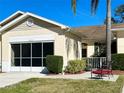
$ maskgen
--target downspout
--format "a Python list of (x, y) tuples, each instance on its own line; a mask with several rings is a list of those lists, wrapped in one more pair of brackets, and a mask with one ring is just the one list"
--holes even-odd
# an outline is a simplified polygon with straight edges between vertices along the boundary
[(0, 52), (1, 56), (1, 61), (0, 59), (1, 63), (0, 62), (1, 65), (1, 69), (0, 67), (2, 73), (2, 34), (0, 33), (1, 44), (0, 48), (1, 46), (1, 54)]
[[(0, 58), (1, 56), (0, 63), (1, 65), (0, 70), (2, 73), (2, 33), (0, 31), (0, 36), (1, 44), (0, 48), (1, 46), (0, 50), (1, 49), (0, 55), (1, 54)], [(0, 29), (2, 27), (0, 24)]]
[[(0, 51), (1, 49), (0, 55), (1, 53), (0, 58), (1, 58), (0, 61), (0, 65), (1, 63), (0, 68), (0, 72), (2, 72), (2, 36), (0, 31), (0, 37), (1, 43), (0, 48), (1, 46)], [(0, 29), (2, 27), (0, 24)]]
[[(0, 67), (0, 72), (2, 72), (2, 36), (0, 31), (0, 37), (1, 43), (0, 48), (1, 46), (0, 51), (1, 49), (0, 55), (1, 53), (0, 58), (1, 56), (0, 62), (1, 66)], [(2, 27), (0, 23), (0, 29)]]

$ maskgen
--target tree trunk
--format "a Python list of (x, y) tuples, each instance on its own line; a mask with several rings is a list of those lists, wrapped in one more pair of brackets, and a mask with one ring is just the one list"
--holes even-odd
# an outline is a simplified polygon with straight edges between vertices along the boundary
[(107, 2), (107, 12), (106, 17), (107, 21), (106, 26), (106, 46), (107, 50), (106, 48), (107, 53), (106, 51), (107, 62), (110, 69), (111, 69), (111, 0), (106, 0)]

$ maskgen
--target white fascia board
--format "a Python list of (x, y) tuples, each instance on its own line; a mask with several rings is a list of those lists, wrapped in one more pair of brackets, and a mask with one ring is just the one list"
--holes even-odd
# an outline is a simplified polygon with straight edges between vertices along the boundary
[(61, 29), (64, 29), (69, 28), (69, 27), (59, 23), (48, 19), (34, 14), (27, 12), (27, 14), (34, 17), (47, 22), (61, 27)]
[(25, 14), (12, 21), (6, 25), (0, 28), (0, 33), (10, 27), (15, 24), (21, 20), (23, 20), (26, 16), (27, 18), (27, 14)]
[(12, 43), (24, 43), (29, 42), (27, 43), (32, 42), (48, 42), (56, 40), (55, 39), (54, 35), (48, 34), (44, 35), (39, 35), (25, 36), (17, 36), (9, 38), (9, 42)]
[(124, 31), (124, 28), (116, 28), (114, 29), (110, 29), (113, 31)]
[(38, 16), (34, 14), (30, 13), (26, 12), (28, 13), (25, 13), (19, 17), (9, 23), (4, 26), (0, 28), (0, 33), (8, 28), (12, 26), (18, 22), (22, 20), (28, 16), (31, 16), (39, 19), (45, 21), (49, 23), (54, 24), (61, 27), (61, 29), (68, 29), (69, 27), (58, 23), (45, 18)]
[(17, 11), (17, 12), (13, 14), (7, 18), (0, 22), (0, 24), (1, 24), (13, 17), (17, 15), (18, 14), (23, 14), (25, 13), (21, 11)]

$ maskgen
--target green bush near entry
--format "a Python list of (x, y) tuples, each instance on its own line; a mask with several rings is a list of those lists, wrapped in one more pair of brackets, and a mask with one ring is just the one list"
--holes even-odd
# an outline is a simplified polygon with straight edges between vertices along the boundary
[(58, 73), (62, 73), (63, 65), (63, 57), (62, 56), (48, 55), (46, 58), (46, 66), (49, 71), (50, 72), (58, 74)]
[(71, 60), (69, 61), (67, 66), (65, 70), (65, 72), (72, 73), (73, 74), (79, 72), (83, 70), (85, 70), (86, 66), (86, 62), (83, 58), (82, 60)]
[(113, 61), (112, 65), (112, 69), (115, 70), (124, 70), (124, 54), (113, 54), (112, 57), (112, 63)]

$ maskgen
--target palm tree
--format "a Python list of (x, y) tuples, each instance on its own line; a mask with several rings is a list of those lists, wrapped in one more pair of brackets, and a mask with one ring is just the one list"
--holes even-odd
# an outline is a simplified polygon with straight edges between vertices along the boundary
[[(107, 5), (106, 16), (107, 21), (106, 24), (106, 56), (109, 67), (111, 70), (111, 64), (110, 66), (111, 62), (111, 0), (106, 0), (106, 4), (107, 2), (106, 7)], [(99, 3), (99, 0), (91, 0), (91, 13), (94, 15), (96, 13), (97, 7)], [(76, 10), (77, 0), (71, 0), (71, 4), (74, 14), (76, 14)]]

